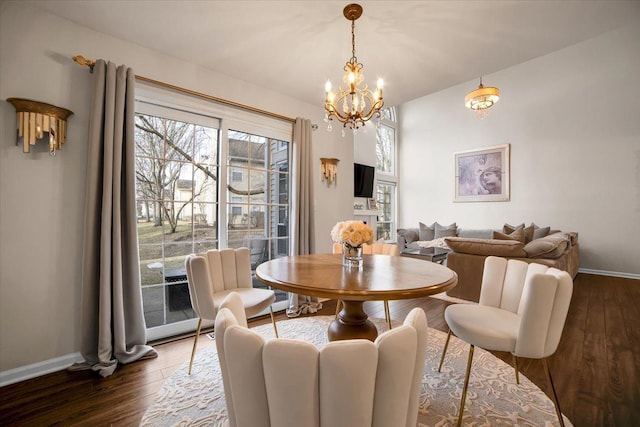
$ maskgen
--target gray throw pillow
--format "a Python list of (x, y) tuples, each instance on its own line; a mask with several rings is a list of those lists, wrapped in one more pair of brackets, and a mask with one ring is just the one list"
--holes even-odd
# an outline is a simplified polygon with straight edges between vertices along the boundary
[(422, 241), (429, 241), (434, 239), (435, 228), (437, 224), (438, 223), (435, 223), (430, 226), (428, 226), (420, 222), (419, 223), (419, 240)]
[(538, 239), (544, 237), (548, 235), (550, 231), (550, 226), (546, 226), (548, 227), (541, 227), (535, 228), (534, 226), (533, 240)]
[(455, 222), (447, 226), (443, 226), (436, 222), (435, 225), (435, 229), (434, 238), (451, 237), (457, 237), (457, 225)]

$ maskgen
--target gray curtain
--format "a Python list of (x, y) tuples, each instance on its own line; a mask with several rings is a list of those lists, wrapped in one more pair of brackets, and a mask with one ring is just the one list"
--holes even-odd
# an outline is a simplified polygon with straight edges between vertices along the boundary
[(146, 345), (146, 328), (143, 311), (139, 265), (136, 220), (135, 189), (134, 99), (135, 77), (132, 69), (98, 59), (93, 70), (92, 100), (89, 127), (86, 200), (84, 230), (81, 347), (84, 363), (74, 365), (71, 369), (92, 369), (104, 377), (112, 374), (119, 363), (129, 363), (145, 357), (156, 357), (158, 353), (151, 347)]
[[(297, 117), (293, 132), (293, 169), (292, 210), (294, 217), (292, 233), (293, 240), (292, 255), (302, 255), (312, 253), (314, 247), (313, 190), (312, 179), (313, 175), (312, 158), (312, 125), (310, 120)], [(296, 317), (302, 314), (314, 313), (323, 307), (317, 298), (289, 293), (289, 306), (286, 311), (287, 317)]]

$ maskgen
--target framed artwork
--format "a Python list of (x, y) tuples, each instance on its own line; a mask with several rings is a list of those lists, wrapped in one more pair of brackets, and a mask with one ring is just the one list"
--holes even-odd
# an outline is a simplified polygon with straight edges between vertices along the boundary
[(510, 144), (504, 144), (481, 149), (477, 149), (454, 153), (455, 171), (455, 187), (454, 202), (510, 201)]
[(378, 210), (377, 204), (377, 200), (374, 198), (369, 198), (368, 201), (368, 209), (371, 210)]

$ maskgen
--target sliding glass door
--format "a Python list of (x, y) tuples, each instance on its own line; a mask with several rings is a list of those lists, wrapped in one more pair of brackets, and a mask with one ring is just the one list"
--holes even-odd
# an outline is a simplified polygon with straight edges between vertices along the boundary
[[(183, 260), (188, 254), (204, 252), (208, 249), (250, 247), (253, 271), (262, 262), (289, 254), (289, 191), (290, 123), (288, 132), (279, 124), (269, 127), (256, 120), (244, 120), (241, 114), (232, 111), (226, 119), (224, 112), (212, 111), (207, 104), (174, 104), (171, 96), (140, 96), (136, 105), (136, 185), (140, 266), (145, 320), (150, 340), (195, 330), (195, 314), (191, 306)], [(278, 290), (276, 310), (286, 308), (286, 295)], [(254, 287), (262, 285), (254, 279)]]

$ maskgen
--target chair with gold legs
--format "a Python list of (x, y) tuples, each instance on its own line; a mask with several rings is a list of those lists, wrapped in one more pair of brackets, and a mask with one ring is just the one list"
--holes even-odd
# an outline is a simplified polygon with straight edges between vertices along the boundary
[[(372, 244), (363, 244), (363, 254), (380, 254), (394, 256), (398, 256), (399, 252), (397, 244), (385, 243), (374, 243)], [(388, 302), (389, 301), (383, 300), (384, 306), (385, 318), (387, 321), (389, 329), (392, 329), (390, 312)], [(333, 254), (342, 254), (342, 245), (338, 243), (333, 243)], [(338, 300), (336, 306), (336, 314), (335, 312), (336, 319), (341, 309), (342, 304), (341, 300)]]
[(517, 357), (522, 357), (542, 360), (546, 375), (551, 387), (551, 393), (560, 425), (565, 427), (547, 359), (557, 350), (567, 315), (573, 290), (573, 280), (567, 272), (539, 264), (495, 257), (487, 257), (484, 267), (479, 304), (454, 304), (445, 309), (445, 319), (450, 329), (442, 355), (438, 370), (441, 371), (449, 341), (452, 333), (469, 344), (470, 348), (458, 417), (458, 426), (462, 425), (463, 414), (475, 346), (488, 350), (509, 352), (513, 355), (516, 381), (519, 385), (519, 377), (517, 367)]
[(222, 302), (230, 292), (236, 292), (241, 298), (245, 312), (245, 317), (251, 317), (269, 308), (272, 322), (276, 337), (278, 333), (273, 312), (271, 305), (275, 302), (275, 294), (273, 290), (253, 288), (251, 269), (250, 252), (248, 248), (212, 250), (202, 254), (191, 254), (185, 258), (185, 267), (192, 306), (198, 317), (198, 322), (188, 372), (191, 373), (197, 343), (203, 319), (213, 321)]

